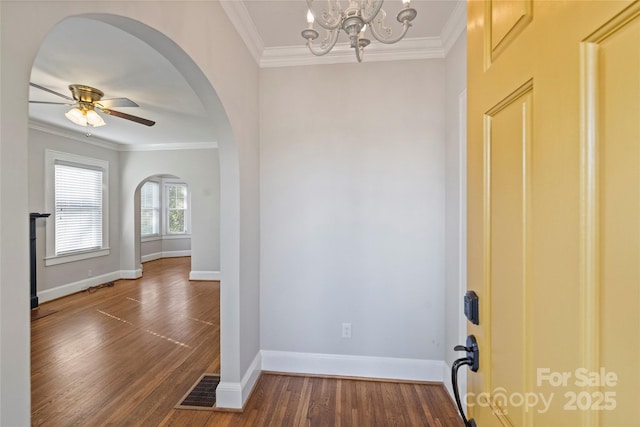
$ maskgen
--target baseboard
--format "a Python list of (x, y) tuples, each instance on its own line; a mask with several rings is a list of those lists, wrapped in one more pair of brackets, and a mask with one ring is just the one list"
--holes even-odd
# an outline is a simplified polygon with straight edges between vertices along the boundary
[(228, 409), (242, 409), (243, 405), (242, 398), (242, 388), (240, 383), (236, 382), (227, 382), (221, 381), (216, 388), (216, 407)]
[(440, 360), (414, 359), (326, 354), (303, 353), (262, 350), (262, 369), (266, 371), (273, 371), (303, 374), (328, 375), (401, 380), (443, 382), (444, 362)]
[(121, 270), (120, 273), (120, 277), (118, 278), (125, 279), (137, 279), (141, 277), (142, 277), (142, 268), (139, 268), (135, 270)]
[(189, 274), (189, 280), (198, 281), (198, 280), (203, 281), (220, 281), (221, 275), (220, 271), (191, 271)]
[(178, 257), (182, 257), (191, 256), (191, 250), (183, 250), (181, 251), (166, 251), (158, 252), (141, 256), (141, 261), (142, 263), (164, 258)]
[[(98, 276), (91, 277), (75, 282), (59, 286), (54, 288), (38, 291), (38, 300), (42, 303), (73, 294), (84, 290), (90, 287), (105, 283), (111, 281), (122, 279), (137, 279), (142, 277), (142, 267), (134, 270), (122, 270)], [(197, 272), (190, 272), (189, 280), (220, 280), (220, 271), (207, 271)], [(164, 257), (175, 257), (190, 256), (190, 251), (171, 251), (159, 253)]]
[(249, 397), (261, 373), (262, 359), (261, 352), (258, 352), (251, 364), (245, 373), (240, 383), (234, 382), (220, 382), (216, 390), (216, 406), (219, 408), (234, 409), (242, 409)]
[(141, 262), (143, 263), (156, 260), (162, 258), (162, 252), (156, 252), (158, 253), (154, 253), (145, 255), (141, 255)]
[(40, 303), (42, 303), (66, 296), (78, 292), (83, 291), (90, 287), (117, 280), (121, 278), (121, 271), (110, 273), (85, 279), (75, 282), (63, 285), (50, 289), (39, 291), (37, 295)]

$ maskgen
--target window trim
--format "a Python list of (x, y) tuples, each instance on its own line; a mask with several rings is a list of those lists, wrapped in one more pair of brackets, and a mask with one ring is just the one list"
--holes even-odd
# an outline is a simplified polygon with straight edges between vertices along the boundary
[[(47, 149), (45, 155), (44, 179), (45, 183), (45, 209), (52, 214), (53, 221), (48, 219), (46, 229), (46, 244), (45, 267), (97, 257), (110, 255), (109, 237), (109, 162), (103, 160)], [(102, 205), (103, 209), (102, 222), (102, 248), (66, 253), (61, 255), (55, 253), (55, 166), (56, 162), (74, 165), (80, 167), (97, 168), (103, 171)]]

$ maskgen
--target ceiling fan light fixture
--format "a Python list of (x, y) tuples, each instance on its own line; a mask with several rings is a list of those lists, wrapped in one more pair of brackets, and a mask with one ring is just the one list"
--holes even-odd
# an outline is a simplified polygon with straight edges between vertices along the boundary
[(98, 127), (103, 126), (106, 124), (104, 120), (102, 118), (95, 110), (91, 109), (86, 112), (86, 122), (90, 125), (94, 127)]
[(75, 124), (82, 126), (86, 126), (87, 124), (87, 118), (86, 116), (80, 108), (76, 107), (74, 107), (66, 113), (65, 112), (65, 117)]
[(106, 124), (102, 118), (95, 110), (77, 107), (74, 107), (65, 114), (66, 117), (75, 124), (82, 126), (87, 126), (98, 127), (103, 126)]

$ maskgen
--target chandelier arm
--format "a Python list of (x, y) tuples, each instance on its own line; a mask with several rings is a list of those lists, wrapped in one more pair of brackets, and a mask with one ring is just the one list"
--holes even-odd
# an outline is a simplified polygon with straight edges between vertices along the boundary
[(381, 9), (384, 2), (384, 0), (365, 0), (365, 4), (373, 3), (373, 8), (371, 13), (369, 14), (365, 14), (367, 9), (368, 8), (363, 8), (363, 13), (362, 18), (364, 22), (368, 24), (371, 21), (377, 16)]
[[(323, 28), (330, 31), (339, 28), (342, 22), (342, 14), (340, 10), (336, 10), (335, 8), (330, 5), (330, 0), (327, 1), (332, 13), (326, 12), (331, 18), (331, 20), (326, 20), (322, 15), (324, 14), (316, 14), (313, 7), (313, 0), (306, 0), (309, 10), (313, 16), (315, 21)], [(337, 13), (337, 16), (334, 14)]]
[(330, 38), (328, 44), (322, 43), (323, 48), (318, 49), (313, 46), (313, 39), (307, 39), (307, 45), (311, 53), (317, 56), (321, 56), (327, 54), (335, 45), (337, 41), (340, 29), (337, 29), (332, 31), (328, 31)]
[(406, 20), (403, 23), (403, 29), (401, 33), (397, 37), (391, 38), (386, 38), (382, 35), (377, 32), (376, 25), (370, 25), (371, 32), (375, 39), (382, 43), (387, 44), (392, 44), (396, 43), (402, 39), (403, 39), (406, 34), (408, 30), (412, 25), (410, 21)]

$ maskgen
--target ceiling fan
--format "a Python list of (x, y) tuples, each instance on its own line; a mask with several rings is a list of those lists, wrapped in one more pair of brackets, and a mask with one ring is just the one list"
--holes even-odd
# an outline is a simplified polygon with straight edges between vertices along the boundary
[(74, 107), (64, 114), (69, 120), (78, 125), (95, 127), (102, 126), (106, 124), (100, 115), (95, 111), (96, 109), (105, 114), (125, 119), (148, 126), (153, 126), (155, 121), (150, 120), (111, 109), (111, 107), (138, 107), (138, 104), (126, 98), (101, 99), (105, 94), (100, 90), (89, 86), (78, 84), (70, 84), (69, 89), (72, 95), (71, 97), (34, 83), (30, 83), (30, 86), (58, 96), (71, 102), (28, 101), (32, 103), (62, 105), (66, 105)]

